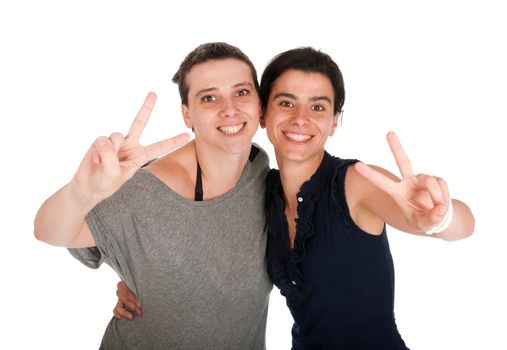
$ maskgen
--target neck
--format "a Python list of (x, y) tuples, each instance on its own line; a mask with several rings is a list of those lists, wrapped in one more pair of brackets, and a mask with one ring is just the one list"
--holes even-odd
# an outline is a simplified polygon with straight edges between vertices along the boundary
[(308, 181), (315, 172), (316, 172), (320, 165), (324, 156), (324, 150), (320, 154), (305, 161), (297, 161), (284, 159), (277, 154), (276, 157), (280, 172), (280, 177), (284, 191), (285, 209), (290, 212), (295, 213), (297, 212), (297, 194), (300, 190), (304, 182)]
[(196, 140), (195, 145), (196, 156), (201, 169), (202, 178), (203, 196), (204, 200), (209, 200), (224, 194), (233, 188), (238, 182), (242, 175), (250, 153), (250, 148), (240, 153), (229, 154), (206, 145), (202, 145)]

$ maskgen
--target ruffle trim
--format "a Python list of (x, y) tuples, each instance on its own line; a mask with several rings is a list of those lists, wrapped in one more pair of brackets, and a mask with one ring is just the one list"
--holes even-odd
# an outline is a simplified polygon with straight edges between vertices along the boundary
[(320, 197), (319, 187), (323, 180), (322, 175), (328, 173), (327, 168), (333, 164), (331, 156), (326, 152), (323, 160), (317, 171), (313, 174), (311, 178), (303, 184), (297, 196), (305, 199), (298, 204), (298, 218), (296, 222), (296, 236), (294, 249), (289, 253), (288, 223), (284, 211), (283, 190), (278, 172), (271, 174), (270, 181), (273, 185), (269, 194), (268, 219), (268, 272), (271, 279), (285, 297), (296, 300), (303, 300), (309, 295), (309, 288), (305, 280), (301, 265), (308, 251), (306, 246), (315, 233), (314, 215), (316, 204)]
[(308, 181), (303, 184), (297, 196), (303, 198), (303, 202), (298, 203), (298, 218), (296, 222), (296, 239), (293, 251), (289, 252), (288, 224), (284, 211), (283, 191), (278, 170), (272, 170), (268, 176), (267, 210), (268, 214), (268, 273), (271, 279), (285, 297), (295, 300), (303, 300), (308, 296), (310, 291), (305, 279), (301, 266), (308, 252), (308, 244), (316, 234), (314, 212), (323, 191), (329, 191), (333, 205), (337, 207), (347, 226), (352, 225), (343, 193), (346, 165), (357, 161), (355, 160), (343, 160), (332, 156), (325, 152), (321, 165)]

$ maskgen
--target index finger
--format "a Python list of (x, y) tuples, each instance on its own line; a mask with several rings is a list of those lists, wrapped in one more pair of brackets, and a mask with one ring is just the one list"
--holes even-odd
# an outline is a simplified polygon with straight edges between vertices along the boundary
[(129, 139), (131, 138), (138, 141), (151, 115), (154, 106), (157, 99), (157, 95), (153, 92), (149, 92), (146, 97), (144, 101), (143, 105), (137, 114), (131, 126), (127, 136)]
[(145, 148), (146, 155), (147, 159), (155, 159), (162, 155), (163, 155), (181, 146), (189, 140), (189, 136), (188, 133), (183, 133), (173, 137), (150, 145)]
[(403, 179), (414, 176), (411, 163), (398, 138), (395, 132), (391, 131), (387, 135), (387, 140), (389, 144), (391, 150), (393, 154), (397, 165), (400, 171), (401, 175)]
[(396, 197), (396, 189), (398, 183), (394, 181), (388, 177), (377, 170), (361, 162), (357, 162), (354, 166), (357, 172), (368, 180), (374, 185), (394, 198)]

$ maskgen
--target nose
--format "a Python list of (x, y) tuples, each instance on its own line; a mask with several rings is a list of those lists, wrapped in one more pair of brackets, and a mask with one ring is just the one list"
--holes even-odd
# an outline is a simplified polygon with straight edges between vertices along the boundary
[(234, 99), (230, 98), (225, 98), (227, 99), (224, 99), (222, 107), (221, 114), (224, 117), (234, 117), (238, 115), (239, 115), (239, 111)]
[(306, 111), (302, 108), (299, 108), (295, 110), (293, 115), (291, 119), (291, 122), (293, 125), (300, 126), (306, 125), (308, 123), (308, 119)]

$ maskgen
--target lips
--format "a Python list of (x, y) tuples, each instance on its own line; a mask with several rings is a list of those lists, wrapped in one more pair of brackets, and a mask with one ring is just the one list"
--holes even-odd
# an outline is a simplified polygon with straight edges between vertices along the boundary
[(242, 123), (241, 123), (233, 125), (221, 126), (216, 129), (219, 130), (219, 131), (227, 135), (233, 135), (237, 134), (245, 127), (246, 123), (246, 122)]
[(289, 139), (296, 142), (300, 142), (302, 143), (307, 141), (314, 137), (313, 136), (313, 135), (302, 134), (290, 132), (283, 132), (284, 135)]

